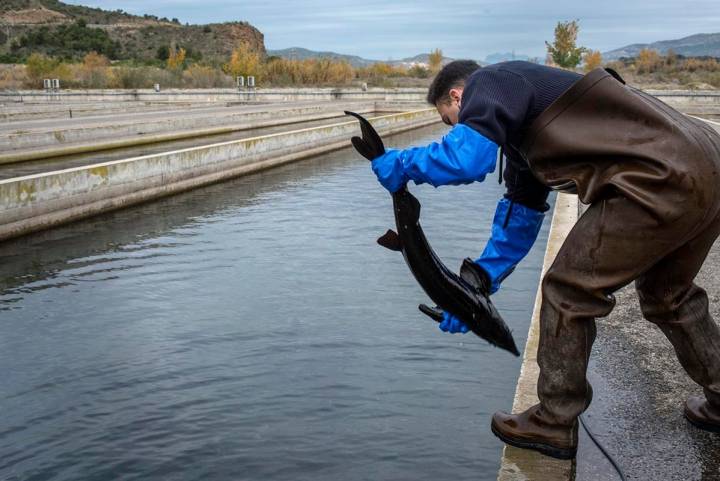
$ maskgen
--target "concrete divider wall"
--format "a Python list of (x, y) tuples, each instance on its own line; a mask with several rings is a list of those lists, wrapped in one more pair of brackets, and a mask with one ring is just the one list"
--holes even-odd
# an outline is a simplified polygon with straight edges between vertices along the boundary
[[(349, 145), (349, 138), (360, 131), (356, 120), (317, 127), (133, 158), (0, 181), (0, 203), (4, 208), (0, 213), (0, 240), (5, 239), (109, 210), (259, 170)], [(380, 133), (386, 134), (404, 131), (437, 122), (438, 118), (434, 109), (424, 109), (405, 113), (380, 116), (371, 120)]]
[(682, 91), (663, 91), (651, 90), (647, 92), (676, 109), (689, 114), (708, 116), (715, 117), (720, 115), (720, 91), (698, 91), (694, 92)]
[[(366, 90), (355, 88), (259, 88), (253, 91), (242, 91), (235, 89), (194, 89), (190, 90), (172, 89), (159, 92), (149, 89), (127, 90), (62, 90), (56, 93), (48, 93), (38, 90), (0, 91), (0, 101), (8, 104), (17, 102), (32, 103), (60, 103), (112, 101), (181, 102), (211, 102), (228, 101), (251, 102), (274, 102), (308, 100), (359, 100), (382, 101), (424, 101), (427, 92), (427, 88), (407, 88), (387, 89), (373, 88)], [(669, 103), (692, 103), (720, 105), (720, 91), (668, 90), (647, 90), (647, 92)]]
[(430, 106), (425, 100), (420, 101), (416, 100), (389, 100), (385, 101), (376, 101), (375, 106), (376, 112), (399, 112), (417, 109)]
[(56, 93), (47, 93), (39, 90), (9, 91), (0, 92), (0, 102), (81, 102), (111, 100), (138, 101), (188, 101), (192, 102), (205, 101), (209, 102), (230, 101), (280, 102), (285, 101), (312, 100), (406, 100), (423, 101), (427, 92), (426, 88), (372, 89), (364, 90), (357, 88), (259, 88), (253, 91), (242, 91), (235, 89), (214, 89), (168, 90), (157, 92), (151, 89), (131, 90), (62, 90)]
[(6, 102), (0, 103), (0, 122), (9, 122), (23, 120), (61, 118), (71, 118), (104, 115), (110, 113), (124, 113), (186, 109), (206, 108), (210, 105), (217, 105), (216, 103), (200, 102), (166, 102), (116, 101), (107, 100), (100, 102), (79, 102), (65, 103), (61, 102), (53, 103), (34, 103)]
[(0, 133), (0, 163), (16, 162), (89, 151), (174, 140), (190, 137), (218, 134), (253, 128), (267, 127), (311, 120), (320, 120), (341, 116), (344, 109), (354, 110), (360, 113), (369, 113), (374, 111), (374, 102), (360, 103), (330, 103), (311, 105), (257, 107), (240, 111), (215, 112), (211, 114), (195, 113), (191, 115), (169, 114), (167, 118), (161, 120), (157, 118), (132, 120), (116, 123), (109, 121), (100, 124), (82, 125), (63, 129), (51, 128), (43, 130), (10, 130)]
[(655, 96), (668, 103), (696, 103), (720, 105), (720, 91), (710, 91), (674, 90), (647, 90), (646, 92), (651, 95)]

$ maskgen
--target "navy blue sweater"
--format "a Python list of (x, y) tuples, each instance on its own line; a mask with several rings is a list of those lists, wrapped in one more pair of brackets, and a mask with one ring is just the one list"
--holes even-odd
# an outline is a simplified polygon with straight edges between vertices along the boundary
[(471, 75), (465, 83), (459, 115), (459, 122), (465, 124), (502, 147), (507, 160), (507, 165), (503, 174), (507, 190), (505, 197), (535, 210), (544, 211), (548, 209), (546, 202), (550, 189), (537, 180), (515, 147), (521, 144), (526, 131), (539, 114), (543, 111), (574, 83), (581, 78), (579, 74), (529, 62), (511, 61), (480, 68)]

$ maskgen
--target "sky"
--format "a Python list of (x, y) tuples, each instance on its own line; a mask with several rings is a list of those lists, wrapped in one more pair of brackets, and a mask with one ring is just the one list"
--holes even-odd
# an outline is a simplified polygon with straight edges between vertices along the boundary
[(642, 43), (679, 38), (697, 33), (720, 33), (720, 0), (384, 0), (200, 0), (64, 0), (68, 3), (91, 6), (111, 10), (121, 9), (132, 14), (152, 14), (160, 17), (177, 18), (183, 23), (198, 24), (234, 21), (247, 21), (264, 33), (266, 48), (271, 49), (298, 47), (356, 55), (375, 60), (396, 60), (440, 48), (446, 57), (482, 60), (491, 53), (510, 52), (541, 58), (545, 57), (545, 40), (552, 41), (554, 27), (558, 21), (577, 19), (581, 25), (577, 44), (596, 50), (607, 51), (634, 43)]

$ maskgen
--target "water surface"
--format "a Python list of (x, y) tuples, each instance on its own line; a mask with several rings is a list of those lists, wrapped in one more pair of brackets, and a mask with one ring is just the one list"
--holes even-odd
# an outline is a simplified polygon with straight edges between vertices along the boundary
[[(492, 412), (510, 408), (520, 361), (471, 335), (447, 335), (417, 311), (417, 303), (427, 301), (398, 254), (379, 247), (374, 240), (393, 224), (390, 198), (376, 182), (366, 162), (349, 149), (102, 216), (0, 245), (0, 464), (0, 480), (213, 479), (302, 480), (495, 479), (502, 446), (488, 430)], [(423, 204), (422, 221), (431, 244), (448, 265), (457, 268), (463, 257), (479, 255), (487, 237), (496, 202), (502, 192), (494, 173), (485, 183), (461, 187), (411, 187)], [(530, 256), (505, 283), (495, 300), (523, 347), (550, 219)], [(445, 128), (435, 126), (387, 139), (390, 145), (422, 144), (440, 136)]]

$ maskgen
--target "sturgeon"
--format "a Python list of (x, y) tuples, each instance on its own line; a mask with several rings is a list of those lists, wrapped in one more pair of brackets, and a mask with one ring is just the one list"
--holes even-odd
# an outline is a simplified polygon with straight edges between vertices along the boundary
[[(448, 269), (432, 249), (419, 222), (421, 207), (420, 202), (409, 191), (406, 185), (392, 195), (393, 206), (397, 231), (389, 230), (377, 240), (380, 245), (389, 249), (401, 252), (412, 274), (429, 297), (438, 305), (434, 308), (421, 304), (419, 310), (438, 322), (442, 321), (442, 311), (450, 312), (464, 322), (471, 331), (491, 344), (519, 356), (519, 352), (509, 329), (489, 297), (489, 281), (485, 272), (470, 259), (464, 259), (458, 276)], [(351, 139), (352, 144), (359, 153), (368, 160), (373, 160), (386, 152), (381, 138), (369, 122), (357, 113), (346, 111), (345, 113), (358, 119), (360, 123), (362, 138), (356, 136)]]

